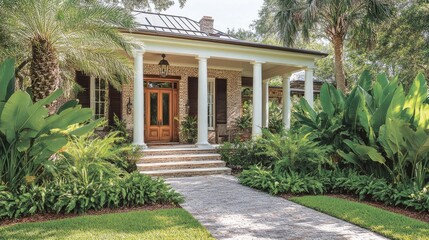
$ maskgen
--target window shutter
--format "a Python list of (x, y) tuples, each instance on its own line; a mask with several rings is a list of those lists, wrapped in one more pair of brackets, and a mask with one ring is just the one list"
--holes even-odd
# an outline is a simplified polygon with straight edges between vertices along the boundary
[(223, 124), (227, 123), (227, 83), (226, 79), (216, 79), (215, 85), (215, 89), (216, 93), (215, 92), (216, 100), (215, 98), (216, 104), (216, 124)]
[(80, 104), (83, 106), (81, 107), (89, 108), (90, 106), (90, 77), (84, 74), (83, 72), (77, 71), (76, 74), (76, 79), (75, 79), (77, 84), (80, 85), (83, 90), (78, 93), (76, 97), (79, 101), (79, 105)]
[(198, 78), (193, 77), (189, 77), (188, 80), (188, 96), (189, 112), (189, 116), (192, 116), (197, 117), (198, 113)]
[(112, 126), (114, 123), (114, 115), (118, 116), (121, 121), (122, 119), (122, 93), (117, 90), (109, 84), (109, 100), (108, 98), (109, 104), (109, 114), (108, 118), (109, 124), (110, 125)]

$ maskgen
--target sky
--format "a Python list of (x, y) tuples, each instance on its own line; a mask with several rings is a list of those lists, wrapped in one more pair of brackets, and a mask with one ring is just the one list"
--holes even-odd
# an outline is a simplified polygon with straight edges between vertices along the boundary
[(241, 28), (248, 29), (250, 24), (258, 18), (258, 12), (263, 4), (263, 0), (187, 0), (185, 6), (181, 9), (177, 1), (175, 5), (162, 13), (183, 16), (185, 16), (198, 22), (203, 16), (210, 16), (214, 18), (214, 28), (223, 32), (226, 32), (228, 28)]

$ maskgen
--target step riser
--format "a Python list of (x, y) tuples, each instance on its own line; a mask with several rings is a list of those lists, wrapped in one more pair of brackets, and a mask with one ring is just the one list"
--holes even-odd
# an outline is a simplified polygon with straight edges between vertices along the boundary
[(196, 156), (188, 157), (190, 156), (182, 155), (184, 156), (176, 157), (172, 158), (167, 156), (152, 158), (149, 156), (144, 157), (137, 162), (140, 163), (155, 163), (172, 162), (191, 161), (211, 160), (221, 160), (221, 156), (220, 155), (212, 156)]
[(226, 166), (225, 162), (218, 162), (220, 163), (201, 164), (194, 164), (184, 165), (186, 164), (178, 165), (152, 166), (138, 166), (138, 170), (141, 171), (151, 171), (160, 170), (179, 169), (190, 169), (205, 168), (209, 168), (224, 167)]
[(147, 151), (143, 151), (143, 155), (146, 156), (156, 156), (163, 155), (161, 156), (168, 155), (173, 155), (192, 154), (214, 154), (218, 151), (211, 149), (207, 150), (178, 150), (170, 151), (172, 150), (165, 151), (167, 150)]
[(226, 174), (231, 174), (231, 170), (222, 170), (218, 171), (213, 171), (195, 172), (184, 172), (180, 173), (154, 174), (148, 174), (149, 176), (158, 177), (165, 177), (163, 178), (172, 177), (185, 177), (198, 176), (207, 175)]

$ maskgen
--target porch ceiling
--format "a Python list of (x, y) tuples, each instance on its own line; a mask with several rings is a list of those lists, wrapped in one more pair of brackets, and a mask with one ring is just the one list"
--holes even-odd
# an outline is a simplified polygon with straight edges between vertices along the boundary
[[(212, 57), (208, 59), (208, 68), (217, 69), (232, 70), (241, 71), (243, 77), (253, 77), (253, 65), (247, 61), (234, 60)], [(263, 79), (265, 79), (284, 74), (289, 73), (302, 69), (298, 67), (281, 65), (273, 63), (264, 63), (262, 71)], [(166, 58), (171, 66), (198, 67), (198, 61), (195, 57), (191, 56), (180, 55), (174, 54), (167, 54)], [(163, 53), (158, 53), (146, 52), (144, 55), (144, 63), (157, 64), (162, 59), (161, 54)]]

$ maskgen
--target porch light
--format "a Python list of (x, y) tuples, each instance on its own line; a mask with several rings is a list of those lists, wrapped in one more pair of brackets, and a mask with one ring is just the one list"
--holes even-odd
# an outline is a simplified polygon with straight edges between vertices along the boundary
[(159, 62), (160, 76), (162, 77), (166, 77), (168, 75), (169, 67), (169, 62), (166, 60), (165, 59), (166, 55), (164, 54), (161, 55), (163, 59)]

